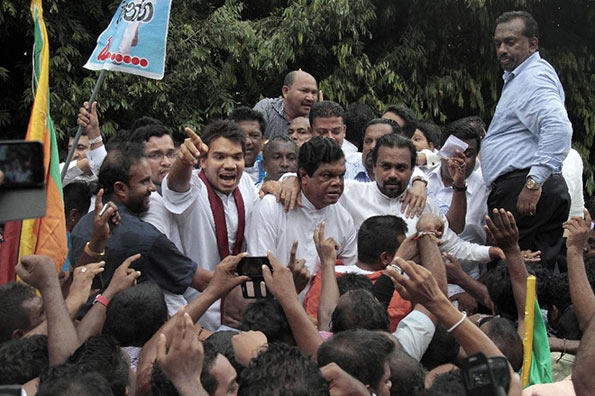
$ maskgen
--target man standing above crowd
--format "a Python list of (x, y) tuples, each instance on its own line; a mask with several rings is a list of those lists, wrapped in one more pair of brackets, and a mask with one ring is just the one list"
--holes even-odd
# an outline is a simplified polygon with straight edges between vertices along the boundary
[(306, 116), (317, 99), (318, 92), (317, 83), (313, 76), (303, 71), (299, 70), (289, 72), (285, 78), (282, 89), (282, 98), (265, 98), (258, 102), (253, 109), (262, 113), (266, 122), (266, 128), (264, 135), (266, 140), (270, 139), (278, 135), (285, 135), (292, 120), (297, 117)]
[[(212, 271), (222, 259), (231, 254), (236, 255), (243, 250), (244, 234), (247, 219), (258, 197), (258, 193), (251, 177), (244, 173), (245, 138), (243, 133), (234, 121), (214, 121), (206, 127), (203, 134), (204, 142), (189, 128), (185, 129), (189, 136), (182, 145), (170, 172), (163, 182), (163, 198), (165, 207), (174, 215), (179, 229), (183, 253), (198, 263), (200, 268)], [(220, 303), (214, 303), (200, 321), (208, 330), (214, 330), (220, 325)], [(195, 170), (194, 166), (200, 161), (201, 170)], [(193, 298), (187, 294), (188, 299)]]
[(498, 59), (504, 71), (504, 84), (499, 102), (485, 138), (482, 144), (482, 169), (485, 182), (493, 187), (488, 202), (489, 209), (504, 208), (514, 214), (519, 231), (519, 244), (521, 249), (540, 250), (542, 259), (548, 268), (553, 268), (562, 242), (562, 223), (567, 219), (569, 211), (569, 197), (566, 184), (561, 174), (561, 167), (570, 147), (572, 129), (564, 104), (564, 90), (554, 68), (539, 55), (538, 48), (538, 24), (529, 13), (522, 11), (513, 11), (502, 14), (496, 21), (494, 42)]

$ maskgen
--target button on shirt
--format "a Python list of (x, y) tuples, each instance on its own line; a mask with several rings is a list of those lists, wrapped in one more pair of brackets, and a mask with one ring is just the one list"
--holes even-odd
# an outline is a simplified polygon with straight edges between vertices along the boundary
[[(168, 175), (162, 182), (163, 202), (166, 209), (173, 214), (179, 231), (180, 242), (184, 253), (198, 263), (199, 267), (206, 270), (213, 271), (220, 260), (215, 232), (215, 225), (208, 197), (207, 188), (198, 176), (199, 170), (195, 170), (192, 175), (189, 190), (185, 192), (175, 192), (168, 188), (167, 183)], [(235, 243), (238, 224), (237, 208), (232, 194), (227, 195), (216, 192), (223, 202), (230, 251)], [(252, 211), (255, 203), (258, 199), (258, 193), (251, 177), (243, 173), (239, 185), (245, 207), (246, 218)], [(206, 329), (213, 331), (220, 326), (220, 304), (216, 301), (199, 321)]]
[[(405, 218), (401, 211), (401, 196), (393, 198), (384, 195), (379, 189), (376, 182), (362, 183), (350, 180), (345, 180), (345, 188), (339, 202), (352, 216), (357, 231), (363, 222), (370, 217), (378, 215), (393, 215), (402, 218), (408, 226), (407, 236), (414, 234), (419, 217), (417, 215), (413, 218)], [(444, 225), (444, 233), (442, 237), (444, 244), (440, 247), (441, 251), (449, 253), (459, 260), (464, 259), (477, 262), (490, 262), (489, 247), (466, 242), (458, 237), (453, 231), (448, 228), (448, 221), (435, 202), (430, 197), (426, 202), (424, 213), (432, 213), (439, 216)]]
[(286, 117), (284, 110), (284, 100), (281, 96), (280, 98), (267, 98), (263, 99), (256, 104), (253, 109), (263, 114), (266, 122), (266, 128), (264, 132), (265, 139), (269, 140), (276, 136), (287, 135), (290, 122)]
[(564, 91), (554, 68), (536, 52), (528, 58), (512, 72), (503, 72), (504, 86), (493, 118), (481, 147), (483, 176), (489, 186), (500, 176), (515, 170), (531, 168), (529, 174), (539, 184), (544, 183), (551, 174), (561, 172), (562, 163), (570, 148), (572, 129), (564, 104)]
[(340, 204), (334, 204), (318, 209), (301, 193), (303, 207), (297, 207), (289, 212), (285, 212), (283, 205), (277, 202), (275, 197), (271, 195), (266, 196), (257, 203), (248, 225), (246, 234), (249, 256), (265, 256), (269, 249), (281, 264), (287, 265), (292, 245), (295, 240), (299, 241), (296, 254), (296, 259), (304, 259), (309, 270), (312, 274), (316, 274), (320, 267), (320, 263), (313, 239), (314, 229), (320, 227), (323, 221), (326, 222), (325, 235), (334, 239), (339, 245), (337, 256), (346, 265), (355, 265), (357, 258), (357, 245), (356, 232), (350, 215)]

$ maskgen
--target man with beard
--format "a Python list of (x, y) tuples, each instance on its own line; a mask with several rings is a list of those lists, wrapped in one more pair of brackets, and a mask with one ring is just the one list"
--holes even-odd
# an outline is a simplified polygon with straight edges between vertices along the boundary
[(284, 80), (281, 98), (265, 98), (260, 101), (254, 106), (254, 110), (258, 111), (263, 114), (266, 122), (266, 129), (264, 132), (265, 139), (267, 140), (279, 135), (285, 135), (291, 122), (294, 118), (306, 116), (317, 99), (318, 92), (317, 83), (314, 77), (308, 73), (300, 70), (288, 72)]
[[(197, 269), (197, 264), (182, 254), (169, 239), (152, 225), (140, 219), (139, 215), (149, 210), (149, 196), (156, 190), (151, 180), (151, 168), (140, 144), (126, 142), (108, 153), (99, 171), (99, 185), (104, 190), (98, 193), (94, 211), (87, 214), (77, 223), (72, 233), (72, 248), (69, 253), (69, 260), (74, 266), (93, 261), (105, 261), (104, 271), (98, 275), (102, 286), (107, 286), (115, 271), (125, 259), (140, 252), (140, 257), (131, 264), (131, 268), (141, 272), (139, 282), (150, 280), (169, 292), (179, 294), (191, 285), (200, 289), (206, 287), (206, 272)], [(109, 224), (116, 208), (120, 216), (119, 224)], [(105, 203), (101, 200), (105, 195)], [(104, 205), (109, 206), (103, 211)]]
[(305, 260), (305, 265), (311, 274), (315, 274), (319, 268), (319, 259), (313, 239), (314, 230), (326, 222), (326, 235), (334, 239), (338, 246), (337, 256), (346, 265), (354, 265), (357, 260), (356, 234), (351, 217), (345, 209), (337, 203), (343, 192), (343, 180), (345, 169), (343, 152), (333, 139), (316, 137), (301, 145), (298, 157), (298, 176), (302, 206), (288, 212), (284, 210), (283, 204), (277, 202), (273, 195), (267, 195), (256, 204), (247, 228), (248, 252), (250, 256), (266, 256), (268, 249), (282, 263), (290, 263), (290, 252), (295, 241), (299, 241), (294, 256)]
[[(179, 230), (182, 250), (186, 255), (196, 261), (203, 270), (212, 271), (218, 263), (230, 254), (236, 255), (244, 250), (244, 238), (247, 220), (258, 198), (258, 192), (251, 177), (244, 173), (244, 159), (246, 146), (244, 133), (235, 122), (227, 120), (213, 122), (206, 127), (202, 136), (205, 142), (187, 127), (186, 131), (189, 137), (182, 144), (170, 172), (163, 182), (163, 197), (165, 208), (173, 214)], [(215, 331), (221, 323), (220, 301), (211, 306), (200, 322), (207, 330)], [(197, 294), (191, 290), (185, 294), (188, 300), (194, 298)], [(200, 160), (201, 170), (193, 168)]]

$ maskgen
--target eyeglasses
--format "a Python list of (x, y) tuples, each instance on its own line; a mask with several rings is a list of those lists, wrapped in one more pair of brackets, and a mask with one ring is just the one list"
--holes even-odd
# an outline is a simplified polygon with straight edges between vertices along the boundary
[(173, 161), (176, 157), (176, 152), (174, 151), (170, 151), (165, 154), (161, 152), (152, 152), (146, 155), (147, 158), (151, 160), (160, 160), (164, 158), (165, 156), (169, 159)]

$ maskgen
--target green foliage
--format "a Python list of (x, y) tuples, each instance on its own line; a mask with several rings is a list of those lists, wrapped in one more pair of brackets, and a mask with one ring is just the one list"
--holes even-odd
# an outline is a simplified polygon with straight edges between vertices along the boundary
[[(414, 109), (420, 117), (431, 119), (440, 124), (475, 113), (489, 122), (498, 99), (502, 82), (492, 43), (494, 21), (504, 10), (527, 9), (541, 24), (541, 54), (557, 69), (566, 91), (566, 104), (574, 129), (573, 145), (581, 154), (585, 163), (585, 185), (589, 195), (595, 191), (593, 159), (595, 128), (595, 61), (591, 43), (595, 40), (595, 2), (575, 0), (252, 0), (188, 0), (172, 2), (165, 77), (161, 82), (121, 73), (109, 73), (99, 96), (102, 126), (107, 135), (128, 127), (137, 117), (148, 115), (161, 119), (175, 130), (180, 139), (183, 126), (190, 125), (200, 130), (208, 119), (225, 116), (238, 104), (252, 105), (263, 97), (278, 96), (284, 75), (290, 70), (300, 68), (313, 74), (318, 80), (325, 97), (346, 105), (355, 101), (366, 102), (379, 113), (386, 104), (403, 103)], [(98, 74), (82, 68), (95, 45), (96, 38), (108, 24), (120, 1), (100, 0), (82, 3), (65, 0), (45, 0), (44, 6), (51, 46), (51, 65), (52, 115), (60, 135), (74, 125), (77, 109), (89, 97)], [(31, 24), (29, 10), (13, 0), (0, 0), (0, 36), (12, 55), (0, 61), (0, 126), (12, 137), (22, 137), (26, 128), (31, 101), (30, 74)]]

